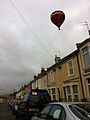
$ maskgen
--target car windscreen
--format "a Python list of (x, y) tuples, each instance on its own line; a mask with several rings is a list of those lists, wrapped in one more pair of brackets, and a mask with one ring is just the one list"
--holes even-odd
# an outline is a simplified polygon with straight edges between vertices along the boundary
[(35, 91), (31, 91), (33, 92), (30, 92), (24, 96), (24, 97), (23, 101), (29, 103), (29, 102), (34, 103), (43, 103), (41, 104), (45, 103), (45, 104), (50, 102), (51, 100), (49, 95), (48, 92), (44, 91), (37, 91), (39, 92)]
[(38, 95), (34, 96), (36, 95), (32, 95), (30, 98), (30, 102), (34, 103), (38, 103), (40, 101), (40, 97)]
[(39, 95), (35, 95), (37, 96), (33, 95), (30, 97), (30, 101), (33, 103), (46, 103), (50, 102), (49, 96), (47, 96), (41, 95), (43, 96)]

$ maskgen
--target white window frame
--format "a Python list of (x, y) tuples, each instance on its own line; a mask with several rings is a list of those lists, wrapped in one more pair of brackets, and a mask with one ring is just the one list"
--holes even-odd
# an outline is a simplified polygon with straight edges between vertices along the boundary
[[(69, 97), (70, 95), (72, 100), (72, 98), (71, 87), (72, 86), (68, 85), (65, 86), (66, 92), (66, 96), (68, 101), (69, 99), (68, 95)], [(67, 86), (69, 86), (70, 90), (70, 93), (68, 93), (67, 88)]]
[[(52, 87), (51, 90), (52, 98), (54, 98), (53, 96), (55, 96), (55, 98), (56, 100), (56, 88), (54, 87)], [(52, 89), (54, 89), (55, 91), (55, 93), (52, 92)], [(53, 99), (53, 100), (54, 100), (54, 99)]]
[(50, 73), (51, 82), (54, 82), (55, 80), (55, 73), (56, 72), (52, 71)]
[(73, 90), (73, 86), (76, 85), (77, 87), (77, 93), (74, 93), (73, 91), (73, 99), (75, 99), (74, 96), (77, 95), (79, 100), (79, 94), (78, 85), (77, 84), (73, 84), (72, 87), (72, 92)]
[[(75, 85), (72, 85), (73, 93), (74, 95), (78, 95), (78, 85), (77, 84), (73, 84)], [(74, 93), (74, 91), (73, 86), (76, 86), (77, 86), (77, 93)]]
[[(75, 75), (74, 74), (74, 69), (73, 60), (72, 59), (67, 62), (68, 75), (69, 76)], [(73, 63), (72, 64), (73, 74), (70, 74), (69, 62)]]
[[(67, 95), (71, 95), (71, 86), (70, 85), (66, 85), (66, 89)], [(70, 90), (70, 93), (68, 93), (67, 88), (68, 86)]]
[[(90, 83), (88, 83), (88, 87), (89, 95), (90, 97), (90, 90), (89, 92)], [(87, 81), (89, 79), (88, 77)]]
[[(84, 55), (89, 54), (89, 52), (88, 46), (86, 46), (84, 46), (81, 50), (82, 57), (83, 63), (84, 68), (89, 67), (90, 65), (87, 65), (86, 67), (84, 60)], [(85, 49), (87, 47), (88, 51), (87, 50), (84, 54), (83, 52), (83, 49)], [(90, 55), (89, 55), (89, 56), (90, 56)]]

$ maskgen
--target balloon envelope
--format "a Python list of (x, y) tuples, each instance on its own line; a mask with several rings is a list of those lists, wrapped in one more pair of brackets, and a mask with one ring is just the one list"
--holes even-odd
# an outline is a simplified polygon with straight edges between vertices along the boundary
[(61, 26), (65, 19), (65, 15), (63, 11), (57, 10), (59, 11), (54, 11), (51, 15), (51, 19), (52, 23), (56, 25), (59, 29), (60, 31), (60, 26)]

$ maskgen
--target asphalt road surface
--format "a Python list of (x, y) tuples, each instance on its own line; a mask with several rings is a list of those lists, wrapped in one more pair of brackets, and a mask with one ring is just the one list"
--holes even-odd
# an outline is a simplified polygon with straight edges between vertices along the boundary
[(16, 120), (15, 116), (14, 116), (10, 110), (10, 109), (7, 103), (3, 103), (5, 104), (0, 104), (0, 120)]

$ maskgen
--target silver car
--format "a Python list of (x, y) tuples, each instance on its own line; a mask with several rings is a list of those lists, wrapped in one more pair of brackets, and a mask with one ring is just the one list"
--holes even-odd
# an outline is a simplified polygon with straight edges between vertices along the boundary
[(76, 105), (67, 103), (54, 102), (49, 104), (41, 111), (41, 112), (32, 117), (32, 120), (90, 120), (90, 118), (89, 113), (77, 106)]

